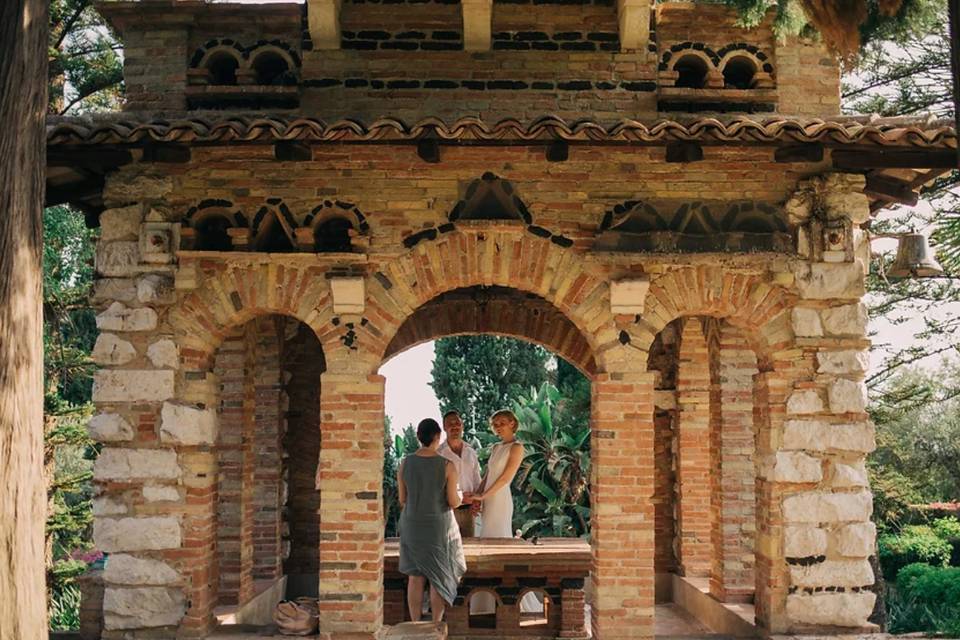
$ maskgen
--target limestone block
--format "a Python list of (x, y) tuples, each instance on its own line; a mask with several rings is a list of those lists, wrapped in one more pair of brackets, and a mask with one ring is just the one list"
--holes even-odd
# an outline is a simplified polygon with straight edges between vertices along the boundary
[(124, 449), (113, 447), (109, 447), (102, 450), (94, 465), (94, 479), (100, 480), (127, 481), (135, 479), (176, 479), (180, 477), (181, 471), (175, 451), (167, 449)]
[(137, 282), (137, 298), (141, 303), (150, 304), (166, 305), (173, 304), (176, 300), (176, 295), (173, 278), (156, 274), (148, 274), (140, 278)]
[(817, 356), (817, 369), (818, 373), (839, 374), (854, 374), (867, 372), (869, 365), (869, 353), (865, 351), (853, 350), (846, 350), (842, 351), (818, 351)]
[(461, 6), (463, 26), (463, 34), (464, 50), (469, 51), (489, 51), (491, 46), (491, 35), (493, 0), (466, 0), (461, 2)]
[(156, 560), (135, 557), (128, 554), (110, 554), (104, 569), (103, 577), (106, 582), (112, 584), (143, 586), (156, 586), (175, 585), (180, 583), (180, 577), (176, 570), (164, 562)]
[(101, 365), (122, 365), (128, 363), (136, 357), (136, 350), (130, 342), (122, 339), (113, 334), (107, 333), (101, 333), (98, 337), (91, 353), (91, 357), (94, 362)]
[(215, 409), (202, 409), (190, 406), (165, 402), (162, 407), (161, 414), (160, 436), (162, 441), (188, 445), (214, 444), (217, 430), (217, 418)]
[(180, 494), (176, 487), (168, 486), (147, 485), (143, 487), (142, 493), (144, 498), (147, 502), (172, 501), (180, 501)]
[(337, 277), (329, 280), (332, 298), (333, 313), (338, 314), (362, 314), (365, 307), (365, 280), (361, 277)]
[(836, 462), (832, 465), (830, 482), (832, 487), (843, 488), (868, 487), (869, 483), (867, 472), (865, 467), (865, 463), (862, 461), (853, 465)]
[(796, 593), (787, 596), (787, 615), (791, 622), (799, 624), (859, 627), (866, 625), (868, 618), (872, 613), (876, 598), (875, 593), (862, 591), (857, 593), (849, 592), (842, 593), (828, 592), (809, 594)]
[(96, 548), (108, 553), (131, 551), (178, 549), (181, 544), (181, 529), (179, 521), (174, 517), (158, 517), (137, 517), (115, 518), (98, 517), (94, 519), (93, 537)]
[(94, 402), (139, 402), (164, 401), (174, 396), (174, 372), (167, 370), (158, 371), (154, 370), (99, 370), (94, 373), (93, 398)]
[(611, 313), (631, 315), (644, 313), (645, 301), (650, 285), (649, 278), (634, 278), (610, 282), (610, 299)]
[(830, 586), (845, 587), (855, 587), (868, 586), (874, 584), (874, 574), (869, 562), (865, 559), (859, 560), (828, 560), (810, 565), (790, 565), (791, 586), (803, 587), (826, 587)]
[(853, 493), (823, 493), (816, 491), (809, 491), (784, 497), (782, 506), (784, 521), (788, 523), (809, 523), (854, 522), (869, 521), (872, 510), (872, 494), (868, 491), (861, 491)]
[(824, 410), (824, 405), (821, 397), (817, 390), (811, 389), (798, 390), (793, 392), (788, 399), (786, 408), (788, 414), (810, 414), (819, 413)]
[(784, 553), (787, 558), (804, 558), (825, 555), (827, 548), (827, 534), (825, 530), (815, 526), (786, 526), (784, 530)]
[(865, 181), (864, 175), (835, 173), (824, 176), (823, 182), (822, 201), (823, 208), (829, 219), (848, 218), (856, 224), (862, 224), (868, 220), (870, 216), (869, 200), (863, 192)]
[(860, 299), (865, 293), (865, 284), (863, 266), (857, 261), (850, 263), (800, 263), (796, 275), (801, 298), (815, 300), (844, 299)]
[(127, 172), (118, 172), (108, 177), (103, 194), (104, 201), (110, 204), (123, 204), (163, 199), (172, 193), (174, 187), (172, 178), (168, 176), (132, 175)]
[(104, 628), (108, 630), (116, 630), (174, 626), (179, 624), (186, 611), (186, 601), (182, 590), (162, 587), (116, 588), (107, 587), (104, 591), (103, 611), (104, 615)]
[(149, 331), (156, 328), (158, 320), (157, 312), (150, 308), (129, 308), (119, 302), (115, 302), (97, 316), (96, 321), (97, 327), (102, 331), (117, 331), (130, 332)]
[(112, 302), (116, 301), (125, 302), (132, 302), (136, 300), (137, 294), (135, 282), (133, 279), (125, 278), (100, 278), (94, 282), (91, 296), (91, 300), (94, 304), (104, 302)]
[(839, 424), (832, 424), (819, 420), (787, 420), (784, 426), (782, 447), (787, 450), (827, 451), (832, 450), (853, 451), (865, 453), (872, 452), (875, 448), (875, 429), (873, 423), (869, 421)]
[(792, 312), (792, 326), (795, 335), (799, 337), (818, 337), (823, 336), (823, 327), (821, 321), (819, 312), (814, 309), (795, 307)]
[(107, 276), (121, 277), (128, 276), (137, 272), (140, 259), (139, 243), (134, 241), (101, 242), (97, 246), (95, 262), (97, 273)]
[(777, 482), (799, 483), (818, 482), (822, 479), (822, 465), (820, 459), (813, 457), (801, 452), (776, 452), (772, 479)]
[(122, 515), (127, 513), (128, 509), (124, 503), (118, 500), (105, 496), (93, 498), (92, 505), (92, 511), (94, 516)]
[(128, 441), (133, 439), (134, 433), (134, 429), (125, 418), (118, 414), (108, 413), (102, 413), (92, 417), (88, 423), (87, 428), (89, 434), (92, 439), (99, 442), (105, 442)]
[(147, 350), (147, 356), (153, 365), (158, 368), (162, 368), (175, 369), (179, 368), (179, 351), (175, 342), (169, 338), (165, 338), (152, 343)]
[(866, 333), (868, 318), (866, 306), (860, 303), (824, 309), (821, 314), (824, 328), (829, 335), (844, 336), (849, 335), (862, 336)]
[(784, 210), (787, 215), (790, 224), (796, 226), (804, 224), (809, 219), (812, 214), (813, 208), (813, 200), (811, 192), (806, 189), (799, 189), (784, 203)]
[(871, 521), (846, 525), (836, 530), (833, 535), (833, 546), (840, 555), (846, 557), (867, 558), (875, 553), (876, 527)]
[(861, 413), (866, 410), (867, 400), (867, 390), (864, 383), (843, 379), (839, 379), (832, 382), (828, 387), (828, 399), (831, 412), (836, 413)]
[(100, 215), (100, 241), (105, 242), (120, 240), (138, 240), (143, 211), (142, 205), (136, 204), (130, 206), (105, 210)]

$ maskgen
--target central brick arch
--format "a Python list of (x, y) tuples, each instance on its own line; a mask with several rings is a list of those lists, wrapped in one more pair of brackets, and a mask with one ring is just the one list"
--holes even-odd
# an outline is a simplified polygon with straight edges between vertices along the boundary
[(418, 309), (405, 320), (387, 347), (384, 359), (389, 359), (414, 346), (437, 338), (458, 335), (492, 334), (525, 339), (543, 346), (558, 354), (589, 377), (596, 373), (596, 363), (587, 340), (572, 322), (548, 302), (538, 296), (499, 286), (456, 289), (440, 295)]

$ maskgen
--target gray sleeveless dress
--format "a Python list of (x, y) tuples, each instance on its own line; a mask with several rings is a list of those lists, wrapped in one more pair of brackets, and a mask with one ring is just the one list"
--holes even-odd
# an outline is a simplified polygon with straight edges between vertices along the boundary
[(425, 577), (447, 603), (452, 604), (457, 594), (457, 587), (466, 570), (461, 538), (453, 513), (446, 500), (446, 459), (441, 456), (425, 457), (412, 454), (404, 458), (402, 475), (407, 491), (407, 500), (400, 517), (399, 526), (400, 543), (399, 570), (404, 575)]

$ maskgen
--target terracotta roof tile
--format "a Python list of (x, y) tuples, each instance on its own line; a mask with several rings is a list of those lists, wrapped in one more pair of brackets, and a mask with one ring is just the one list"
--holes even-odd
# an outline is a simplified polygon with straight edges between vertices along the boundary
[(428, 135), (444, 140), (491, 142), (529, 142), (557, 140), (590, 143), (660, 143), (678, 140), (689, 140), (715, 144), (732, 143), (746, 144), (819, 142), (832, 146), (852, 144), (920, 149), (952, 149), (957, 147), (957, 137), (951, 121), (914, 118), (838, 117), (831, 120), (787, 118), (711, 117), (654, 121), (624, 120), (610, 125), (588, 120), (567, 121), (555, 116), (544, 116), (525, 123), (511, 118), (490, 124), (472, 116), (447, 123), (437, 118), (427, 118), (410, 125), (393, 118), (381, 118), (369, 123), (346, 119), (329, 124), (319, 119), (288, 114), (234, 114), (219, 112), (198, 112), (169, 119), (132, 113), (106, 114), (80, 118), (52, 117), (48, 119), (47, 140), (49, 146), (76, 145), (166, 143), (267, 143), (279, 141), (330, 142), (373, 142), (410, 141)]

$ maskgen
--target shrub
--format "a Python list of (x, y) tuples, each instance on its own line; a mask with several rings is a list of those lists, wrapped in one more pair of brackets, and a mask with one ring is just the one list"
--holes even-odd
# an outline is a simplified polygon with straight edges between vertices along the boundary
[(916, 563), (905, 566), (897, 575), (896, 588), (892, 589), (888, 605), (890, 631), (894, 633), (921, 631), (931, 631), (945, 633), (952, 638), (960, 634), (960, 568), (952, 567), (936, 567), (922, 563)]
[(949, 564), (955, 566), (960, 566), (960, 521), (955, 517), (946, 517), (935, 520), (931, 525), (937, 536), (951, 544), (952, 548), (952, 552)]
[(49, 629), (56, 631), (68, 631), (80, 629), (80, 616), (81, 594), (80, 587), (73, 582), (62, 586), (51, 594), (49, 602)]
[(887, 580), (893, 580), (901, 569), (907, 565), (919, 562), (933, 565), (946, 566), (949, 562), (952, 550), (950, 542), (938, 536), (931, 526), (921, 525), (911, 525), (903, 528), (899, 534), (882, 534), (878, 539), (880, 565)]

